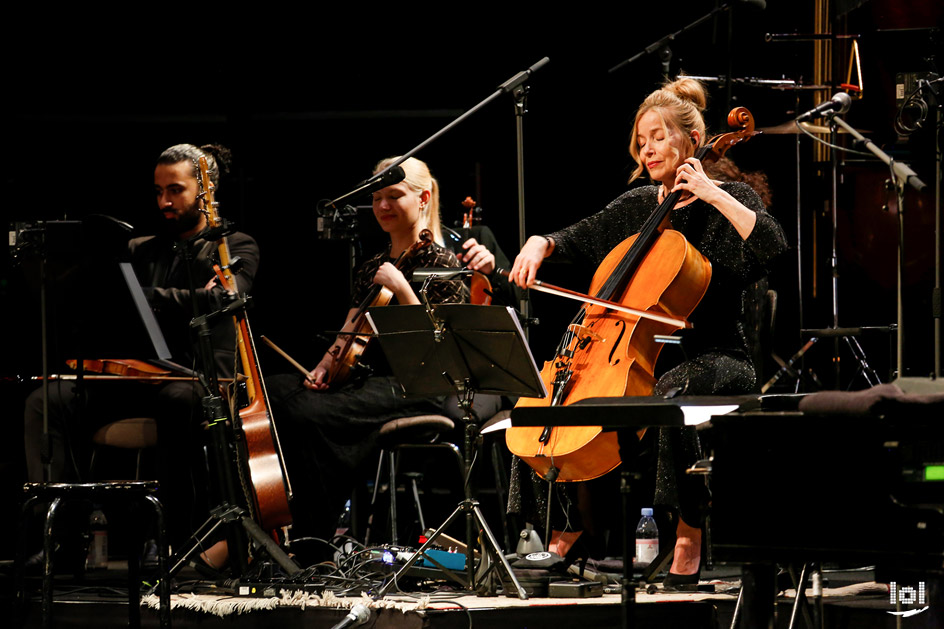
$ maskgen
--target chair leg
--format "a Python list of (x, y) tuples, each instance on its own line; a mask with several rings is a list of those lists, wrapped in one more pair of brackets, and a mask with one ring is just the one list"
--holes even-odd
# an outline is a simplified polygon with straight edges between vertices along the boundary
[(422, 474), (415, 472), (408, 472), (403, 475), (409, 479), (414, 503), (420, 527), (421, 533), (424, 533), (426, 529), (425, 521), (419, 494), (418, 489), (418, 479), (422, 479)]
[(32, 495), (25, 500), (21, 510), (18, 534), (18, 543), (15, 555), (16, 616), (16, 620), (21, 626), (24, 622), (27, 604), (27, 600), (25, 588), (25, 572), (26, 551), (28, 544), (28, 532), (30, 520), (35, 506), (39, 500), (38, 496)]
[(160, 627), (169, 629), (171, 624), (170, 584), (167, 575), (167, 559), (169, 550), (167, 544), (163, 507), (157, 497), (152, 495), (148, 495), (144, 498), (151, 504), (155, 514), (157, 532), (158, 554), (159, 587), (160, 607), (159, 613), (160, 617)]
[(142, 460), (143, 448), (138, 448), (137, 451), (135, 469), (135, 475), (134, 480), (140, 480), (141, 476), (141, 464)]
[(370, 539), (374, 520), (376, 513), (376, 504), (379, 491), (381, 474), (383, 467), (385, 451), (381, 449), (379, 456), (370, 506), (370, 512), (366, 527), (364, 541), (365, 546), (370, 546)]
[(129, 537), (129, 546), (127, 563), (128, 571), (129, 627), (133, 629), (141, 629), (140, 597), (141, 580), (140, 575), (140, 555), (143, 544), (142, 526), (140, 520), (140, 505), (135, 502), (131, 506), (130, 510), (135, 526)]
[(53, 575), (54, 567), (53, 563), (54, 551), (53, 528), (57, 511), (61, 503), (61, 498), (57, 497), (49, 504), (44, 526), (44, 566), (42, 592), (42, 624), (44, 629), (52, 628), (53, 624), (52, 620), (53, 608)]

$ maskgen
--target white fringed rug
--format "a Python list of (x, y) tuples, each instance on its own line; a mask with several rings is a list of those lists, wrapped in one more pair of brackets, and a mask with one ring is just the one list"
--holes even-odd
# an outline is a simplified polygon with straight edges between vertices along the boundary
[[(310, 607), (349, 609), (356, 604), (361, 603), (373, 609), (395, 609), (404, 613), (426, 609), (429, 602), (428, 597), (408, 600), (387, 598), (380, 600), (374, 600), (365, 595), (359, 598), (350, 597), (342, 598), (329, 591), (321, 595), (311, 594), (299, 591), (283, 591), (279, 597), (244, 597), (228, 595), (198, 594), (176, 594), (171, 596), (171, 610), (185, 609), (223, 617), (235, 614), (242, 614), (260, 610), (271, 610), (282, 607), (295, 607), (303, 610)], [(160, 600), (157, 595), (149, 595), (142, 598), (142, 606), (158, 610)]]

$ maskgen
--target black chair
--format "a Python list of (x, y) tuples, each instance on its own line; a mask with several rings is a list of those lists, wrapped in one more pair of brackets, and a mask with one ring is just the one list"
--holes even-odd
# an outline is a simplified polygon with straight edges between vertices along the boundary
[[(27, 483), (24, 487), (24, 500), (20, 518), (20, 541), (17, 551), (15, 567), (18, 611), (25, 611), (26, 597), (24, 582), (25, 549), (28, 523), (34, 507), (38, 503), (49, 503), (44, 522), (44, 561), (42, 595), (42, 617), (43, 627), (52, 627), (54, 556), (54, 533), (58, 509), (66, 501), (80, 501), (98, 503), (115, 503), (149, 507), (155, 517), (157, 533), (160, 607), (160, 623), (162, 627), (171, 627), (170, 592), (166, 566), (167, 546), (165, 531), (163, 509), (156, 495), (159, 484), (155, 481), (117, 481), (90, 483)], [(138, 554), (131, 552), (128, 559), (129, 627), (140, 628), (140, 567)]]
[[(426, 450), (435, 449), (447, 451), (453, 454), (457, 462), (460, 479), (464, 474), (464, 463), (461, 451), (454, 443), (437, 441), (441, 436), (455, 429), (455, 422), (444, 415), (420, 415), (401, 418), (389, 421), (380, 428), (379, 439), (381, 447), (371, 501), (371, 510), (366, 529), (364, 543), (369, 546), (373, 523), (376, 513), (376, 503), (381, 485), (381, 477), (386, 459), (388, 466), (390, 502), (389, 510), (390, 530), (390, 543), (396, 545), (398, 541), (397, 522), (397, 453), (407, 450)], [(419, 518), (421, 529), (426, 529), (419, 497), (416, 475), (411, 475), (410, 479), (414, 501)]]

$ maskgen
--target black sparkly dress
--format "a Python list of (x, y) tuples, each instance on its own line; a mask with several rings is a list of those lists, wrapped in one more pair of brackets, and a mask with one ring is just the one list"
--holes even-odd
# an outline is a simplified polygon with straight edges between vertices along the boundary
[[(700, 199), (674, 210), (670, 216), (671, 228), (680, 233), (712, 263), (712, 278), (706, 294), (690, 318), (693, 328), (682, 332), (684, 353), (663, 351), (657, 364), (655, 395), (661, 395), (677, 386), (687, 395), (732, 395), (750, 392), (755, 388), (756, 377), (744, 331), (744, 291), (766, 274), (769, 263), (787, 248), (783, 232), (776, 220), (767, 213), (758, 195), (746, 183), (721, 183), (722, 188), (757, 215), (756, 225), (747, 239), (742, 239), (732, 224), (716, 209)], [(571, 226), (546, 236), (555, 241), (554, 258), (597, 267), (611, 250), (628, 237), (638, 232), (657, 205), (658, 186), (644, 186), (630, 190), (613, 201), (603, 210)], [(701, 456), (701, 449), (694, 428), (658, 430), (655, 504), (666, 505), (679, 509), (685, 522), (695, 525), (702, 521), (708, 496), (703, 482), (685, 475), (683, 470)], [(510, 509), (520, 512), (517, 505), (513, 503)], [(538, 512), (546, 506), (538, 504)]]

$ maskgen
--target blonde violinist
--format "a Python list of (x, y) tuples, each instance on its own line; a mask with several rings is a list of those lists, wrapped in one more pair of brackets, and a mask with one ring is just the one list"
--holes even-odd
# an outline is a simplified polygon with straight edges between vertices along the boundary
[[(266, 381), (295, 494), (293, 505), (295, 536), (310, 535), (325, 539), (332, 537), (345, 501), (350, 498), (355, 479), (368, 467), (362, 464), (376, 453), (375, 437), (380, 426), (390, 420), (406, 416), (448, 413), (446, 398), (404, 398), (378, 344), (369, 344), (344, 382), (337, 382), (338, 363), (345, 358), (348, 335), (340, 334), (305, 378), (292, 375), (270, 376)], [(410, 280), (415, 269), (425, 267), (460, 267), (457, 256), (442, 246), (438, 185), (424, 162), (411, 157), (401, 164), (406, 176), (403, 181), (373, 193), (372, 206), (376, 221), (389, 238), (389, 245), (362, 264), (355, 275), (351, 307), (341, 332), (353, 330), (352, 318), (374, 286), (384, 286), (393, 293), (393, 304), (420, 304), (420, 300)], [(432, 281), (427, 293), (431, 303), (460, 303), (468, 300), (468, 290), (460, 279)], [(424, 230), (432, 232), (432, 242), (427, 246), (416, 247)], [(397, 158), (391, 158), (378, 163), (374, 172), (382, 171)], [(410, 249), (415, 249), (396, 266), (395, 260)]]

